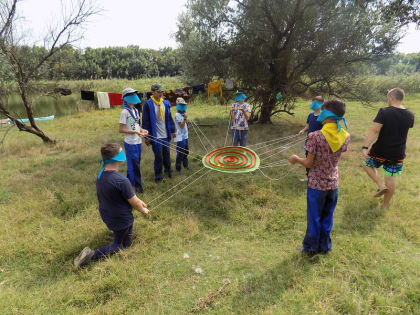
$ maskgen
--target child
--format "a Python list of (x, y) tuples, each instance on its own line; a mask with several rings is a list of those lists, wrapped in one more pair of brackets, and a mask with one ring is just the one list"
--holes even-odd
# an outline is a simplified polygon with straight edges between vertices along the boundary
[(238, 92), (235, 97), (235, 102), (237, 103), (232, 104), (230, 114), (230, 118), (232, 122), (232, 145), (235, 146), (246, 146), (248, 139), (248, 121), (250, 117), (251, 112), (250, 105), (244, 102), (246, 96), (244, 93)]
[(135, 105), (141, 103), (141, 101), (136, 93), (138, 92), (131, 88), (124, 89), (122, 94), (123, 100), (123, 108), (120, 115), (119, 126), (119, 132), (124, 134), (124, 147), (127, 154), (127, 176), (136, 192), (143, 193), (143, 189), (141, 179), (140, 164), (141, 158), (142, 142), (141, 137), (144, 137), (148, 135), (147, 130), (140, 129), (139, 118), (139, 112), (135, 107)]
[(92, 260), (97, 260), (114, 254), (120, 250), (129, 247), (132, 242), (132, 228), (134, 219), (132, 212), (132, 207), (145, 215), (149, 213), (146, 204), (137, 197), (134, 192), (129, 180), (118, 172), (120, 165), (126, 161), (126, 157), (119, 144), (113, 143), (102, 145), (101, 150), (103, 165), (98, 175), (96, 183), (97, 193), (99, 204), (99, 211), (103, 221), (114, 234), (114, 242), (95, 251), (86, 246), (74, 260), (74, 266), (77, 268), (88, 263)]
[(187, 111), (187, 104), (185, 100), (181, 97), (176, 99), (176, 104), (177, 113), (175, 114), (176, 130), (176, 135), (173, 141), (177, 143), (177, 147), (176, 162), (175, 167), (178, 172), (181, 172), (181, 165), (183, 165), (185, 169), (189, 169), (188, 164), (188, 156), (189, 152), (188, 137), (187, 114), (186, 109)]
[(304, 159), (294, 155), (290, 156), (289, 161), (292, 164), (298, 163), (305, 167), (310, 169), (308, 176), (307, 201), (307, 228), (305, 237), (303, 241), (303, 252), (312, 255), (319, 253), (326, 253), (331, 250), (332, 245), (330, 235), (333, 224), (333, 213), (337, 203), (338, 197), (338, 162), (342, 152), (346, 151), (350, 140), (350, 136), (346, 131), (342, 129), (339, 122), (342, 120), (346, 126), (344, 117), (345, 111), (345, 104), (339, 100), (333, 100), (325, 103), (320, 114), (317, 119), (323, 126), (321, 130), (315, 131), (309, 134), (305, 147), (308, 152), (308, 156)]
[[(305, 127), (301, 130), (299, 131), (299, 135), (301, 135), (307, 132), (307, 138), (309, 134), (310, 133), (314, 131), (321, 130), (322, 126), (321, 122), (317, 121), (318, 116), (319, 116), (324, 99), (322, 96), (317, 96), (312, 99), (312, 104), (310, 105), (310, 109), (314, 111), (308, 115)], [(306, 171), (306, 178), (305, 178), (300, 181), (307, 181), (307, 177), (309, 172), (309, 168), (307, 168)], [(305, 155), (307, 158), (308, 153), (309, 152), (305, 151)]]
[[(378, 190), (374, 197), (384, 196), (380, 208), (384, 210), (388, 208), (396, 188), (395, 177), (402, 172), (404, 157), (405, 159), (406, 142), (409, 129), (413, 127), (414, 123), (414, 114), (403, 106), (404, 93), (403, 89), (395, 88), (388, 92), (387, 97), (389, 106), (385, 108), (381, 108), (374, 120), (374, 124), (371, 129), (362, 147), (362, 151), (364, 160), (364, 169), (370, 178), (377, 184)], [(376, 169), (383, 166), (382, 170), (385, 175), (384, 183), (378, 176)], [(376, 142), (372, 146), (368, 152), (369, 147), (376, 138)]]

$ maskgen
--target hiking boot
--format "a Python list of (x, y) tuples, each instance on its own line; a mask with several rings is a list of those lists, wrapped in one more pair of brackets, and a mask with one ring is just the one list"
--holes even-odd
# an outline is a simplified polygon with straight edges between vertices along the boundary
[(74, 260), (74, 266), (77, 268), (89, 263), (93, 256), (95, 252), (95, 251), (89, 248), (90, 247), (85, 247), (80, 253)]

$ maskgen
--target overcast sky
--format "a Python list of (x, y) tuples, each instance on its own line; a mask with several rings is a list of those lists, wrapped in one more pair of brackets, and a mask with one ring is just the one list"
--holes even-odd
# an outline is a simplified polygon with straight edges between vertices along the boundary
[[(87, 25), (83, 40), (76, 46), (83, 47), (96, 47), (137, 45), (143, 48), (151, 48), (156, 49), (164, 47), (177, 47), (173, 35), (176, 31), (177, 15), (183, 11), (187, 0), (98, 0), (104, 10), (102, 14), (93, 18), (91, 22)], [(46, 25), (56, 17), (61, 4), (61, 0), (24, 0), (18, 3), (20, 7), (19, 14), (25, 18), (26, 25), (32, 29), (34, 34), (41, 34), (45, 29)], [(406, 36), (398, 48), (398, 51), (407, 53), (414, 52), (420, 52), (420, 31), (413, 26), (409, 28)]]

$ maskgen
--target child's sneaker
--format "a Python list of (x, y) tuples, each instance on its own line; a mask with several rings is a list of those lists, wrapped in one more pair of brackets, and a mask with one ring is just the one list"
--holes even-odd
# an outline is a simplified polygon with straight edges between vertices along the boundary
[(74, 260), (74, 265), (77, 269), (78, 268), (88, 263), (89, 263), (95, 252), (95, 251), (89, 248), (90, 247), (85, 247), (80, 253)]

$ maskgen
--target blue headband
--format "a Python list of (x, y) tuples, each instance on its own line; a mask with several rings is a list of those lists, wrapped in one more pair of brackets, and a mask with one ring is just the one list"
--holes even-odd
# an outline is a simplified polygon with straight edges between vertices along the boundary
[(243, 93), (239, 93), (241, 94), (237, 94), (235, 97), (235, 100), (236, 102), (241, 101), (246, 99), (246, 95)]
[(97, 178), (100, 179), (101, 176), (107, 164), (111, 164), (117, 162), (125, 162), (126, 160), (126, 156), (124, 152), (124, 151), (121, 150), (118, 154), (111, 158), (107, 160), (103, 160), (101, 161), (103, 164)]
[(342, 120), (345, 126), (346, 130), (348, 129), (347, 126), (345, 118), (343, 117), (338, 116), (334, 113), (326, 109), (322, 109), (324, 110), (321, 110), (320, 114), (317, 119), (317, 121), (321, 122), (325, 120), (326, 118), (330, 118), (336, 121), (338, 126), (338, 131), (342, 130), (341, 129), (341, 126), (339, 122)]
[(316, 110), (321, 108), (322, 107), (322, 103), (318, 101), (312, 101), (312, 103), (310, 107), (311, 110)]
[(124, 101), (130, 104), (137, 104), (141, 103), (141, 101), (137, 94), (130, 94), (132, 95), (128, 95), (123, 98)]

